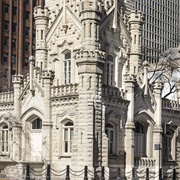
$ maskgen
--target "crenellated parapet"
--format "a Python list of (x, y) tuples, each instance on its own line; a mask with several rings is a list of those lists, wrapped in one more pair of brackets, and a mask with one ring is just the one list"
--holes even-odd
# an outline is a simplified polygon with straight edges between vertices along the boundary
[(42, 78), (45, 79), (53, 79), (54, 77), (54, 71), (49, 70), (46, 70), (42, 71)]
[(163, 82), (159, 80), (155, 82), (154, 87), (154, 94), (162, 95), (160, 94), (162, 94), (163, 86)]
[(78, 62), (80, 62), (82, 58), (82, 62), (84, 60), (90, 59), (91, 60), (96, 59), (98, 61), (104, 61), (105, 57), (105, 53), (99, 50), (92, 51), (90, 50), (81, 50), (83, 51), (79, 51), (75, 56), (77, 60), (78, 58)]
[(13, 85), (14, 84), (22, 84), (23, 82), (23, 76), (21, 75), (14, 75), (12, 78)]
[(76, 53), (75, 57), (77, 61), (76, 62), (78, 66), (79, 69), (78, 70), (79, 74), (86, 73), (95, 73), (102, 74), (104, 61), (105, 59), (105, 53), (99, 50), (93, 50), (95, 51), (88, 50), (84, 49), (86, 50), (78, 51), (80, 52)]
[(38, 6), (34, 8), (34, 16), (35, 20), (39, 20), (46, 19), (44, 20), (48, 19), (49, 14), (48, 9), (47, 7), (44, 7), (44, 9), (40, 6)]
[(43, 72), (42, 70), (42, 75), (43, 85), (46, 84), (52, 85), (54, 77), (54, 71), (48, 70), (44, 70)]

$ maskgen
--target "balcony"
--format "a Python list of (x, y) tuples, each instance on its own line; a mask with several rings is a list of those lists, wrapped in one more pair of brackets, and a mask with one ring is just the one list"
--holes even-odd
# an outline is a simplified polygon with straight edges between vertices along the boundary
[(134, 160), (135, 167), (142, 168), (153, 168), (155, 165), (155, 159), (153, 158), (139, 157), (135, 157)]

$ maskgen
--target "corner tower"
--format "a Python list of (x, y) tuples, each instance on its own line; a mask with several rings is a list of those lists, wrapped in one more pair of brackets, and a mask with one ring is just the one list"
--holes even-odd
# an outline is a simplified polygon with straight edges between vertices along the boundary
[(44, 69), (47, 67), (47, 53), (46, 36), (47, 32), (49, 15), (48, 13), (48, 9), (45, 7), (37, 6), (39, 7), (35, 7), (34, 12), (35, 23), (36, 29), (36, 54), (37, 66)]
[(79, 128), (75, 129), (75, 134), (74, 136), (77, 140), (76, 144), (74, 144), (73, 149), (72, 161), (75, 163), (71, 163), (77, 166), (82, 167), (86, 164), (91, 171), (95, 171), (94, 173), (96, 178), (98, 169), (102, 164), (102, 152), (101, 148), (102, 144), (102, 106), (101, 101), (102, 81), (102, 77), (104, 61), (104, 53), (99, 50), (99, 26), (101, 18), (101, 3), (96, 0), (85, 0), (81, 2), (81, 14), (82, 32), (82, 46), (80, 51), (75, 55), (78, 68), (79, 86), (79, 93), (78, 116), (78, 124), (74, 126)]

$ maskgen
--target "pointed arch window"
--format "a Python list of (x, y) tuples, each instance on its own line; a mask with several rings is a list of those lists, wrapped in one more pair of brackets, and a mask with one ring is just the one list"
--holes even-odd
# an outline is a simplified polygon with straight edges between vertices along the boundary
[(108, 149), (109, 155), (114, 155), (115, 153), (115, 130), (113, 125), (109, 123), (107, 124), (106, 124), (105, 128), (105, 132), (109, 140), (108, 143)]
[(34, 120), (32, 123), (32, 129), (42, 129), (42, 120), (38, 118), (39, 119)]
[(8, 125), (5, 125), (1, 126), (1, 152), (6, 154), (7, 153), (9, 152), (9, 134)]
[(113, 56), (109, 55), (107, 57), (107, 71), (106, 69), (107, 73), (107, 85), (113, 86), (114, 78), (114, 60)]
[(64, 68), (64, 84), (70, 84), (71, 82), (71, 54), (72, 53), (68, 52), (64, 55), (64, 60), (63, 64)]
[(65, 154), (69, 154), (71, 153), (72, 145), (72, 141), (71, 143), (74, 130), (73, 128), (73, 124), (72, 122), (68, 122), (64, 124), (63, 129), (63, 151)]

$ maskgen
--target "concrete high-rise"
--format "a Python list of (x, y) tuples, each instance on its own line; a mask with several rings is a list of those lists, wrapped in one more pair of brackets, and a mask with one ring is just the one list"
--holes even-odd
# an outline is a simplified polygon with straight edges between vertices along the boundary
[(140, 10), (140, 11), (144, 12), (145, 20), (144, 26), (143, 27), (142, 44), (143, 60), (147, 60), (151, 63), (156, 63), (158, 60), (161, 53), (162, 53), (169, 48), (177, 47), (179, 42), (179, 21), (180, 23), (179, 13), (180, 1), (178, 0), (165, 0), (167, 1), (159, 0), (153, 0), (149, 1), (135, 0), (135, 6), (136, 10)]
[(0, 0), (0, 13), (1, 11), (0, 18), (0, 81), (1, 85), (0, 87), (0, 91), (11, 90), (12, 84), (11, 76), (15, 74), (23, 74), (27, 72), (28, 68), (28, 59), (30, 55), (34, 54), (35, 50), (35, 33), (33, 19), (33, 7), (37, 5), (43, 6), (43, 0)]

